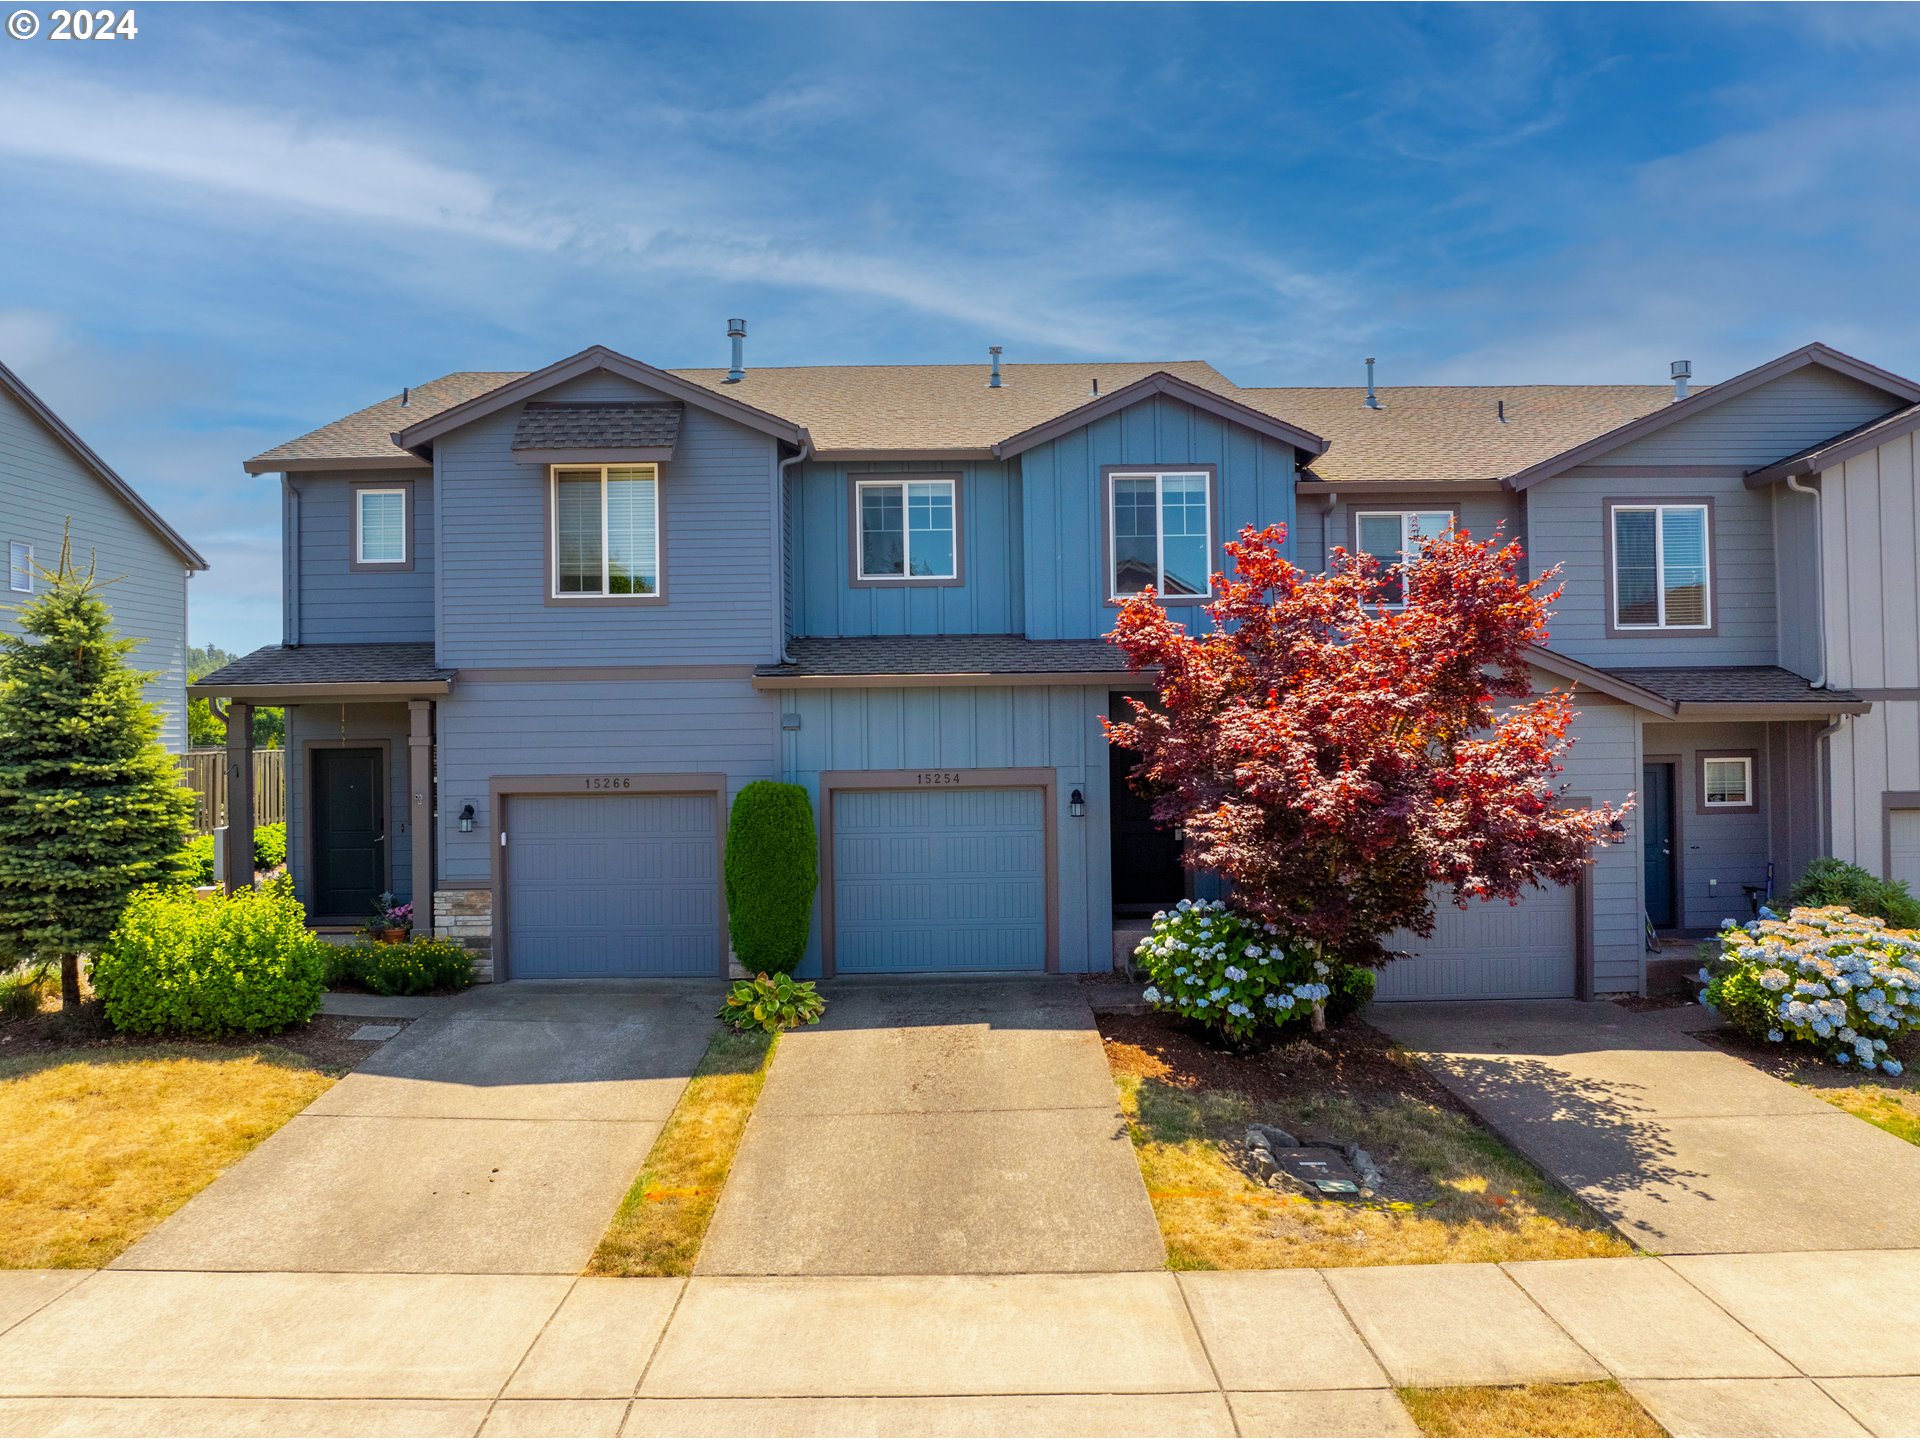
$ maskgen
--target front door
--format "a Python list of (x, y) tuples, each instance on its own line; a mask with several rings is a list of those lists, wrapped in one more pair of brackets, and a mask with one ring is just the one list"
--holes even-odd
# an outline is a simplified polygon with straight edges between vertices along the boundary
[(1657, 930), (1678, 927), (1677, 892), (1674, 856), (1675, 836), (1675, 763), (1668, 761), (1645, 763), (1641, 802), (1642, 820), (1644, 884), (1648, 919)]
[(311, 910), (319, 917), (364, 917), (371, 913), (380, 894), (387, 889), (386, 804), (383, 781), (383, 752), (377, 748), (327, 748), (315, 748), (311, 753), (312, 851)]
[[(1150, 800), (1137, 793), (1128, 775), (1139, 759), (1137, 752), (1110, 745), (1111, 867), (1113, 904), (1116, 915), (1134, 916), (1150, 914), (1187, 896), (1187, 879), (1183, 862), (1183, 841), (1175, 831), (1155, 824)], [(1114, 713), (1121, 713), (1117, 703)]]

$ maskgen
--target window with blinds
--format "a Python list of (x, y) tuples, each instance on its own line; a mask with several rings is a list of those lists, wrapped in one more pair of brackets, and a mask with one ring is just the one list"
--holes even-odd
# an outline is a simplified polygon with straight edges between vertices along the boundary
[(1376, 593), (1379, 604), (1397, 608), (1405, 603), (1404, 567), (1409, 558), (1417, 554), (1422, 540), (1440, 537), (1453, 527), (1452, 512), (1362, 512), (1355, 517), (1357, 550), (1378, 560), (1382, 568)]
[(655, 598), (661, 594), (660, 567), (658, 467), (651, 465), (554, 467), (551, 473), (552, 596), (557, 599), (601, 597)]
[(1711, 627), (1709, 509), (1703, 504), (1654, 505), (1624, 504), (1611, 507), (1615, 629), (1705, 629)]
[(408, 561), (407, 534), (407, 492), (403, 489), (380, 489), (364, 488), (355, 491), (355, 561), (359, 565), (404, 564)]
[(31, 545), (23, 542), (9, 542), (9, 587), (12, 592), (32, 593), (34, 589), (34, 553)]

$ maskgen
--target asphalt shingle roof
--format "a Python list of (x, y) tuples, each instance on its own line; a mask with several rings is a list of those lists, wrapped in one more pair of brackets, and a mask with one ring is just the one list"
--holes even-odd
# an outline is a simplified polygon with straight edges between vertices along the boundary
[(788, 647), (798, 663), (761, 667), (756, 673), (763, 677), (905, 675), (1128, 673), (1123, 653), (1105, 640), (1034, 640), (1018, 635), (954, 635), (794, 639)]
[(247, 463), (255, 471), (272, 471), (276, 462), (399, 460), (425, 464), (391, 443), (394, 432), (485, 393), (519, 377), (524, 372), (455, 372), (412, 388), (410, 394), (392, 396), (260, 454)]
[(454, 671), (436, 666), (433, 643), (323, 644), (294, 647), (268, 646), (244, 656), (192, 683), (195, 687), (391, 683), (421, 683), (453, 679)]
[(1801, 703), (1829, 700), (1844, 704), (1862, 704), (1862, 698), (1846, 690), (1813, 688), (1804, 677), (1778, 666), (1734, 666), (1730, 667), (1652, 667), (1608, 668), (1609, 674), (1676, 703), (1733, 703), (1740, 704)]
[(684, 407), (678, 404), (578, 403), (528, 402), (518, 421), (512, 446), (514, 450), (533, 449), (673, 448), (677, 440)]

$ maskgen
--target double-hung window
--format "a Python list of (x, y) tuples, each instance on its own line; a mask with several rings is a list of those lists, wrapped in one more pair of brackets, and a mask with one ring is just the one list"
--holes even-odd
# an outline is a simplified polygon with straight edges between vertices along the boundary
[(1750, 809), (1754, 807), (1753, 778), (1754, 761), (1751, 756), (1741, 755), (1717, 756), (1703, 756), (1701, 764), (1702, 804), (1705, 809)]
[(1612, 555), (1613, 625), (1616, 630), (1705, 630), (1711, 628), (1710, 507), (1701, 503), (1656, 504), (1628, 502), (1611, 504), (1609, 519)]
[(1203, 598), (1210, 594), (1212, 546), (1211, 479), (1209, 472), (1186, 470), (1142, 471), (1110, 471), (1108, 478), (1108, 514), (1109, 598), (1117, 600), (1137, 595), (1151, 586), (1160, 599)]
[(354, 562), (356, 566), (407, 566), (410, 561), (408, 512), (409, 494), (405, 486), (383, 487), (366, 486), (354, 488)]
[(854, 490), (857, 536), (856, 579), (870, 583), (952, 582), (958, 579), (957, 484), (952, 477), (856, 480)]
[(15, 592), (32, 593), (34, 586), (34, 553), (31, 544), (16, 541), (9, 544), (9, 589)]
[(624, 597), (634, 599), (658, 598), (662, 595), (658, 466), (651, 464), (592, 466), (554, 466), (551, 472), (550, 508), (551, 560), (550, 596), (557, 600)]
[(1362, 512), (1356, 515), (1356, 550), (1379, 561), (1381, 568), (1375, 594), (1377, 603), (1390, 607), (1401, 607), (1406, 601), (1405, 564), (1417, 555), (1422, 540), (1443, 536), (1453, 525), (1452, 512)]

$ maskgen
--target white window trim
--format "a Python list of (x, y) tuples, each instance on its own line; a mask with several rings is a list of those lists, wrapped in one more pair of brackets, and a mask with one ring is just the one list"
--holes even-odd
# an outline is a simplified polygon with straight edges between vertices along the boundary
[[(407, 487), (361, 487), (353, 490), (355, 564), (359, 566), (405, 566), (411, 562), (411, 501)], [(365, 551), (364, 522), (364, 500), (371, 496), (396, 496), (400, 498), (402, 510), (401, 531), (401, 555), (396, 558), (369, 559)]]
[[(1114, 470), (1107, 473), (1106, 514), (1107, 540), (1106, 554), (1108, 602), (1116, 604), (1135, 598), (1143, 592), (1121, 593), (1116, 586), (1118, 562), (1117, 525), (1117, 485), (1119, 481), (1152, 478), (1155, 482), (1156, 538), (1155, 570), (1159, 584), (1154, 586), (1156, 601), (1179, 603), (1202, 603), (1213, 598), (1211, 582), (1214, 571), (1214, 473), (1203, 468), (1174, 466), (1161, 470)], [(1202, 592), (1168, 596), (1165, 592), (1164, 543), (1165, 539), (1164, 482), (1170, 476), (1197, 476), (1202, 480), (1206, 519), (1206, 562), (1207, 588)]]
[[(906, 584), (917, 582), (951, 581), (959, 578), (960, 541), (958, 495), (955, 480), (945, 476), (928, 476), (924, 478), (892, 478), (856, 481), (854, 529), (858, 551), (856, 574), (859, 581), (889, 584)], [(912, 567), (911, 541), (912, 529), (907, 490), (910, 485), (941, 485), (946, 489), (953, 522), (950, 569), (938, 574), (914, 574)], [(903, 525), (902, 554), (903, 574), (870, 574), (865, 563), (864, 494), (871, 489), (898, 489), (901, 493)]]
[[(1713, 629), (1713, 547), (1711, 507), (1697, 503), (1662, 504), (1626, 503), (1610, 505), (1608, 516), (1608, 538), (1612, 568), (1612, 623), (1615, 631), (1672, 631), (1704, 633)], [(1697, 511), (1702, 517), (1702, 600), (1703, 622), (1696, 624), (1669, 623), (1666, 618), (1665, 529), (1668, 512)], [(1617, 532), (1617, 516), (1624, 512), (1650, 512), (1656, 516), (1655, 549), (1657, 621), (1651, 622), (1621, 622), (1620, 549)]]
[[(34, 546), (29, 542), (9, 541), (9, 593), (34, 594), (33, 568), (34, 562)], [(17, 582), (16, 571), (20, 568), (14, 564), (14, 553), (16, 549), (24, 554), (24, 572), (26, 581), (24, 585)]]
[[(1419, 515), (1446, 514), (1446, 524), (1438, 535), (1450, 534), (1457, 523), (1457, 512), (1432, 510), (1390, 511), (1367, 510), (1355, 512), (1353, 537), (1356, 552), (1365, 553), (1359, 551), (1362, 529), (1366, 519), (1397, 518), (1400, 524), (1400, 560), (1396, 568), (1404, 568), (1408, 554), (1413, 548), (1412, 524)], [(1391, 603), (1381, 602), (1377, 608), (1393, 611), (1403, 611), (1407, 606), (1406, 588), (1403, 580), (1403, 600)]]
[[(1707, 809), (1754, 809), (1754, 762), (1752, 756), (1707, 754), (1702, 757), (1701, 778), (1702, 782), (1701, 805)], [(1735, 764), (1740, 766), (1743, 778), (1741, 798), (1737, 800), (1716, 800), (1711, 798), (1707, 786), (1707, 776), (1710, 767), (1717, 764)]]
[[(550, 464), (549, 470), (548, 533), (549, 565), (549, 598), (557, 603), (632, 604), (656, 603), (665, 599), (665, 577), (661, 554), (664, 506), (660, 465), (649, 462), (600, 464)], [(654, 485), (654, 513), (652, 566), (655, 588), (644, 594), (617, 594), (610, 591), (610, 567), (608, 473), (612, 469), (649, 471)], [(596, 470), (599, 476), (600, 512), (601, 592), (560, 592), (558, 568), (560, 535), (557, 507), (558, 481), (562, 469), (573, 475)]]

